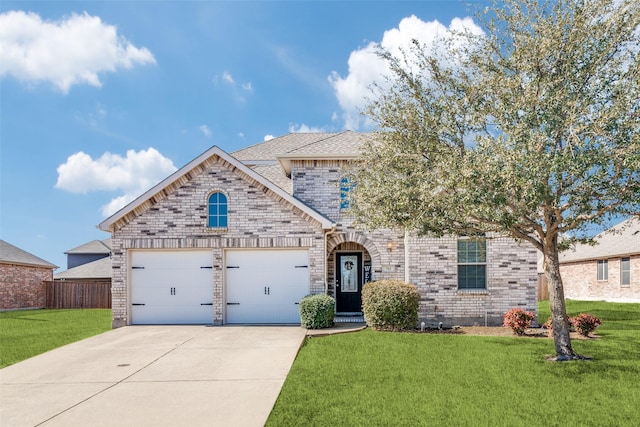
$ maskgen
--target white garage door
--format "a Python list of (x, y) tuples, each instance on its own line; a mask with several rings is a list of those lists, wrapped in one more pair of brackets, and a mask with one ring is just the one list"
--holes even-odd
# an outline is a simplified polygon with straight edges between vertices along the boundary
[(131, 255), (131, 324), (209, 324), (213, 322), (213, 280), (212, 253), (208, 251), (134, 251)]
[(250, 250), (245, 251), (226, 251), (226, 323), (256, 323), (260, 324), (279, 323), (300, 323), (299, 308), (299, 300), (309, 293), (309, 258), (307, 250)]

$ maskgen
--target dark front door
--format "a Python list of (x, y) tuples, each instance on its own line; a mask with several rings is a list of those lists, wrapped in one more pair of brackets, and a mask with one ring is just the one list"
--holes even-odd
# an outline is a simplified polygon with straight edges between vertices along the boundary
[(336, 256), (336, 311), (339, 313), (359, 313), (362, 311), (361, 294), (363, 282), (362, 277), (362, 253), (338, 253)]

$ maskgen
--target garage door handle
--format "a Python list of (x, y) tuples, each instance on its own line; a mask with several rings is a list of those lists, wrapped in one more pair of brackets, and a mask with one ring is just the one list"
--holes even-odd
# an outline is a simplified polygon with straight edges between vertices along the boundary
[(212, 303), (202, 303), (199, 305), (204, 306), (211, 306), (214, 304)]
[(293, 303), (296, 305), (297, 305), (301, 304), (298, 302)]
[(204, 269), (213, 269), (213, 266), (202, 266), (199, 268)]
[(296, 265), (295, 268), (308, 268), (308, 265)]
[(133, 266), (130, 268), (135, 269), (143, 269), (146, 267), (142, 266)]
[(240, 303), (238, 302), (228, 302), (227, 305), (240, 305)]
[(132, 306), (145, 306), (145, 304), (143, 303), (132, 303)]

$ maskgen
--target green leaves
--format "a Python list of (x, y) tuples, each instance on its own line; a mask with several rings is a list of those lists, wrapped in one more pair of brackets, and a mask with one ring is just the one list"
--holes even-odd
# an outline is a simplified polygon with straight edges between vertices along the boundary
[(541, 248), (548, 234), (580, 232), (608, 215), (640, 213), (640, 68), (638, 64), (640, 9), (638, 2), (605, 0), (540, 2), (532, 0), (498, 2), (481, 17), (485, 30), (485, 36), (461, 32), (428, 50), (415, 41), (398, 59), (383, 51), (393, 73), (392, 84), (369, 108), (367, 113), (383, 130), (364, 152), (364, 157), (355, 174), (360, 185), (353, 195), (353, 209), (362, 222), (372, 227), (398, 226), (436, 233), (464, 234), (470, 230), (506, 232), (519, 239), (525, 238)]

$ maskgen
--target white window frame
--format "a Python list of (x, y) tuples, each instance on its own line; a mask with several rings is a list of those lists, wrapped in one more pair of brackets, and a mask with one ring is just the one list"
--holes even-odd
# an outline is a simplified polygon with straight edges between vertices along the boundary
[[(630, 286), (631, 282), (631, 268), (630, 257), (623, 257), (620, 261), (620, 286)], [(625, 272), (626, 274), (626, 284), (625, 281)]]
[(600, 281), (608, 281), (608, 260), (604, 259), (606, 260), (598, 260), (597, 263), (597, 280)]

